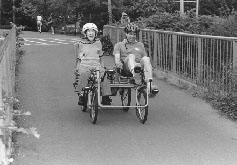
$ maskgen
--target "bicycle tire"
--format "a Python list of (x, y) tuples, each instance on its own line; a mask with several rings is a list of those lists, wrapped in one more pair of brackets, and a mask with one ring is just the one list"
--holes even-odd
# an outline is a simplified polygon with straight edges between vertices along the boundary
[[(145, 107), (138, 107), (134, 108), (136, 109), (136, 115), (141, 123), (143, 124), (147, 121), (148, 111), (148, 105)], [(136, 106), (137, 106), (141, 105), (139, 106), (146, 105), (147, 103), (147, 93), (145, 89), (141, 89), (140, 91), (139, 89), (137, 96), (136, 95), (138, 102), (137, 104), (136, 102)], [(143, 104), (141, 99), (144, 99), (144, 103)]]
[[(131, 88), (124, 88), (120, 94), (121, 94), (121, 98), (122, 106), (130, 106), (131, 100)], [(123, 107), (123, 111), (127, 112), (129, 109), (129, 107)]]

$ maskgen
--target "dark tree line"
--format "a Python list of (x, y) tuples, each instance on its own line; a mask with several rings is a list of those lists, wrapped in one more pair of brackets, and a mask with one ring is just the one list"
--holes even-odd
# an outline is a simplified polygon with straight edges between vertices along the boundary
[[(35, 27), (35, 20), (36, 16), (40, 13), (46, 20), (52, 12), (57, 20), (57, 26), (63, 26), (66, 24), (72, 24), (79, 20), (83, 24), (87, 22), (95, 22), (101, 30), (103, 26), (108, 23), (108, 0), (0, 0), (2, 1), (0, 8), (1, 12), (1, 24), (6, 25), (13, 21), (13, 13), (14, 11), (16, 17), (15, 22), (18, 25), (26, 25), (29, 27)], [(152, 0), (143, 1), (133, 0), (112, 0), (112, 4), (113, 22), (116, 22), (120, 20), (121, 14), (124, 11), (129, 14), (132, 21), (134, 21), (141, 17), (146, 18), (158, 12), (164, 12), (173, 13), (179, 10), (179, 3), (176, 3), (172, 0), (168, 0), (168, 2), (155, 2)], [(232, 10), (237, 9), (237, 0), (200, 0), (200, 9), (199, 11), (200, 15), (210, 15), (225, 16), (231, 14)], [(195, 3), (185, 3), (185, 11), (195, 8)], [(13, 1), (14, 1), (15, 8), (13, 11)]]

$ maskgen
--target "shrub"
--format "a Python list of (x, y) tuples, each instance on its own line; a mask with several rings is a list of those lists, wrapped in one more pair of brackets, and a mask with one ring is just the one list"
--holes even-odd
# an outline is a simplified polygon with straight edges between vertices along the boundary
[(113, 45), (110, 39), (109, 35), (104, 35), (106, 36), (102, 36), (100, 39), (100, 40), (102, 44), (102, 50), (104, 51), (104, 55), (112, 55), (113, 49)]
[(206, 34), (220, 36), (235, 36), (234, 29), (235, 29), (234, 22), (234, 15), (228, 15), (230, 16), (224, 18), (216, 16), (210, 16), (206, 15), (200, 16), (197, 18), (194, 16), (193, 11), (190, 11), (185, 14), (181, 16), (178, 12), (172, 14), (170, 13), (162, 13), (158, 12), (155, 14), (147, 18), (143, 18), (143, 17), (140, 18), (135, 22), (145, 28), (166, 30), (178, 32), (186, 32), (194, 34)]

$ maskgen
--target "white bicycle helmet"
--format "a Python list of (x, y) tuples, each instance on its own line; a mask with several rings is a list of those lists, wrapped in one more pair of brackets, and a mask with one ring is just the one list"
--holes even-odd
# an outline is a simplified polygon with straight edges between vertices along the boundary
[(86, 34), (86, 30), (90, 29), (95, 30), (96, 34), (98, 33), (98, 29), (96, 25), (93, 23), (87, 23), (83, 26), (82, 31), (82, 32), (85, 36)]

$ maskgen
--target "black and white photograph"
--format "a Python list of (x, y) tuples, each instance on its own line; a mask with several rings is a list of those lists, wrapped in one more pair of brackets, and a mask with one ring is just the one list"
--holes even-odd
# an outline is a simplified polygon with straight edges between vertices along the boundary
[(237, 165), (237, 0), (0, 0), (0, 165)]

